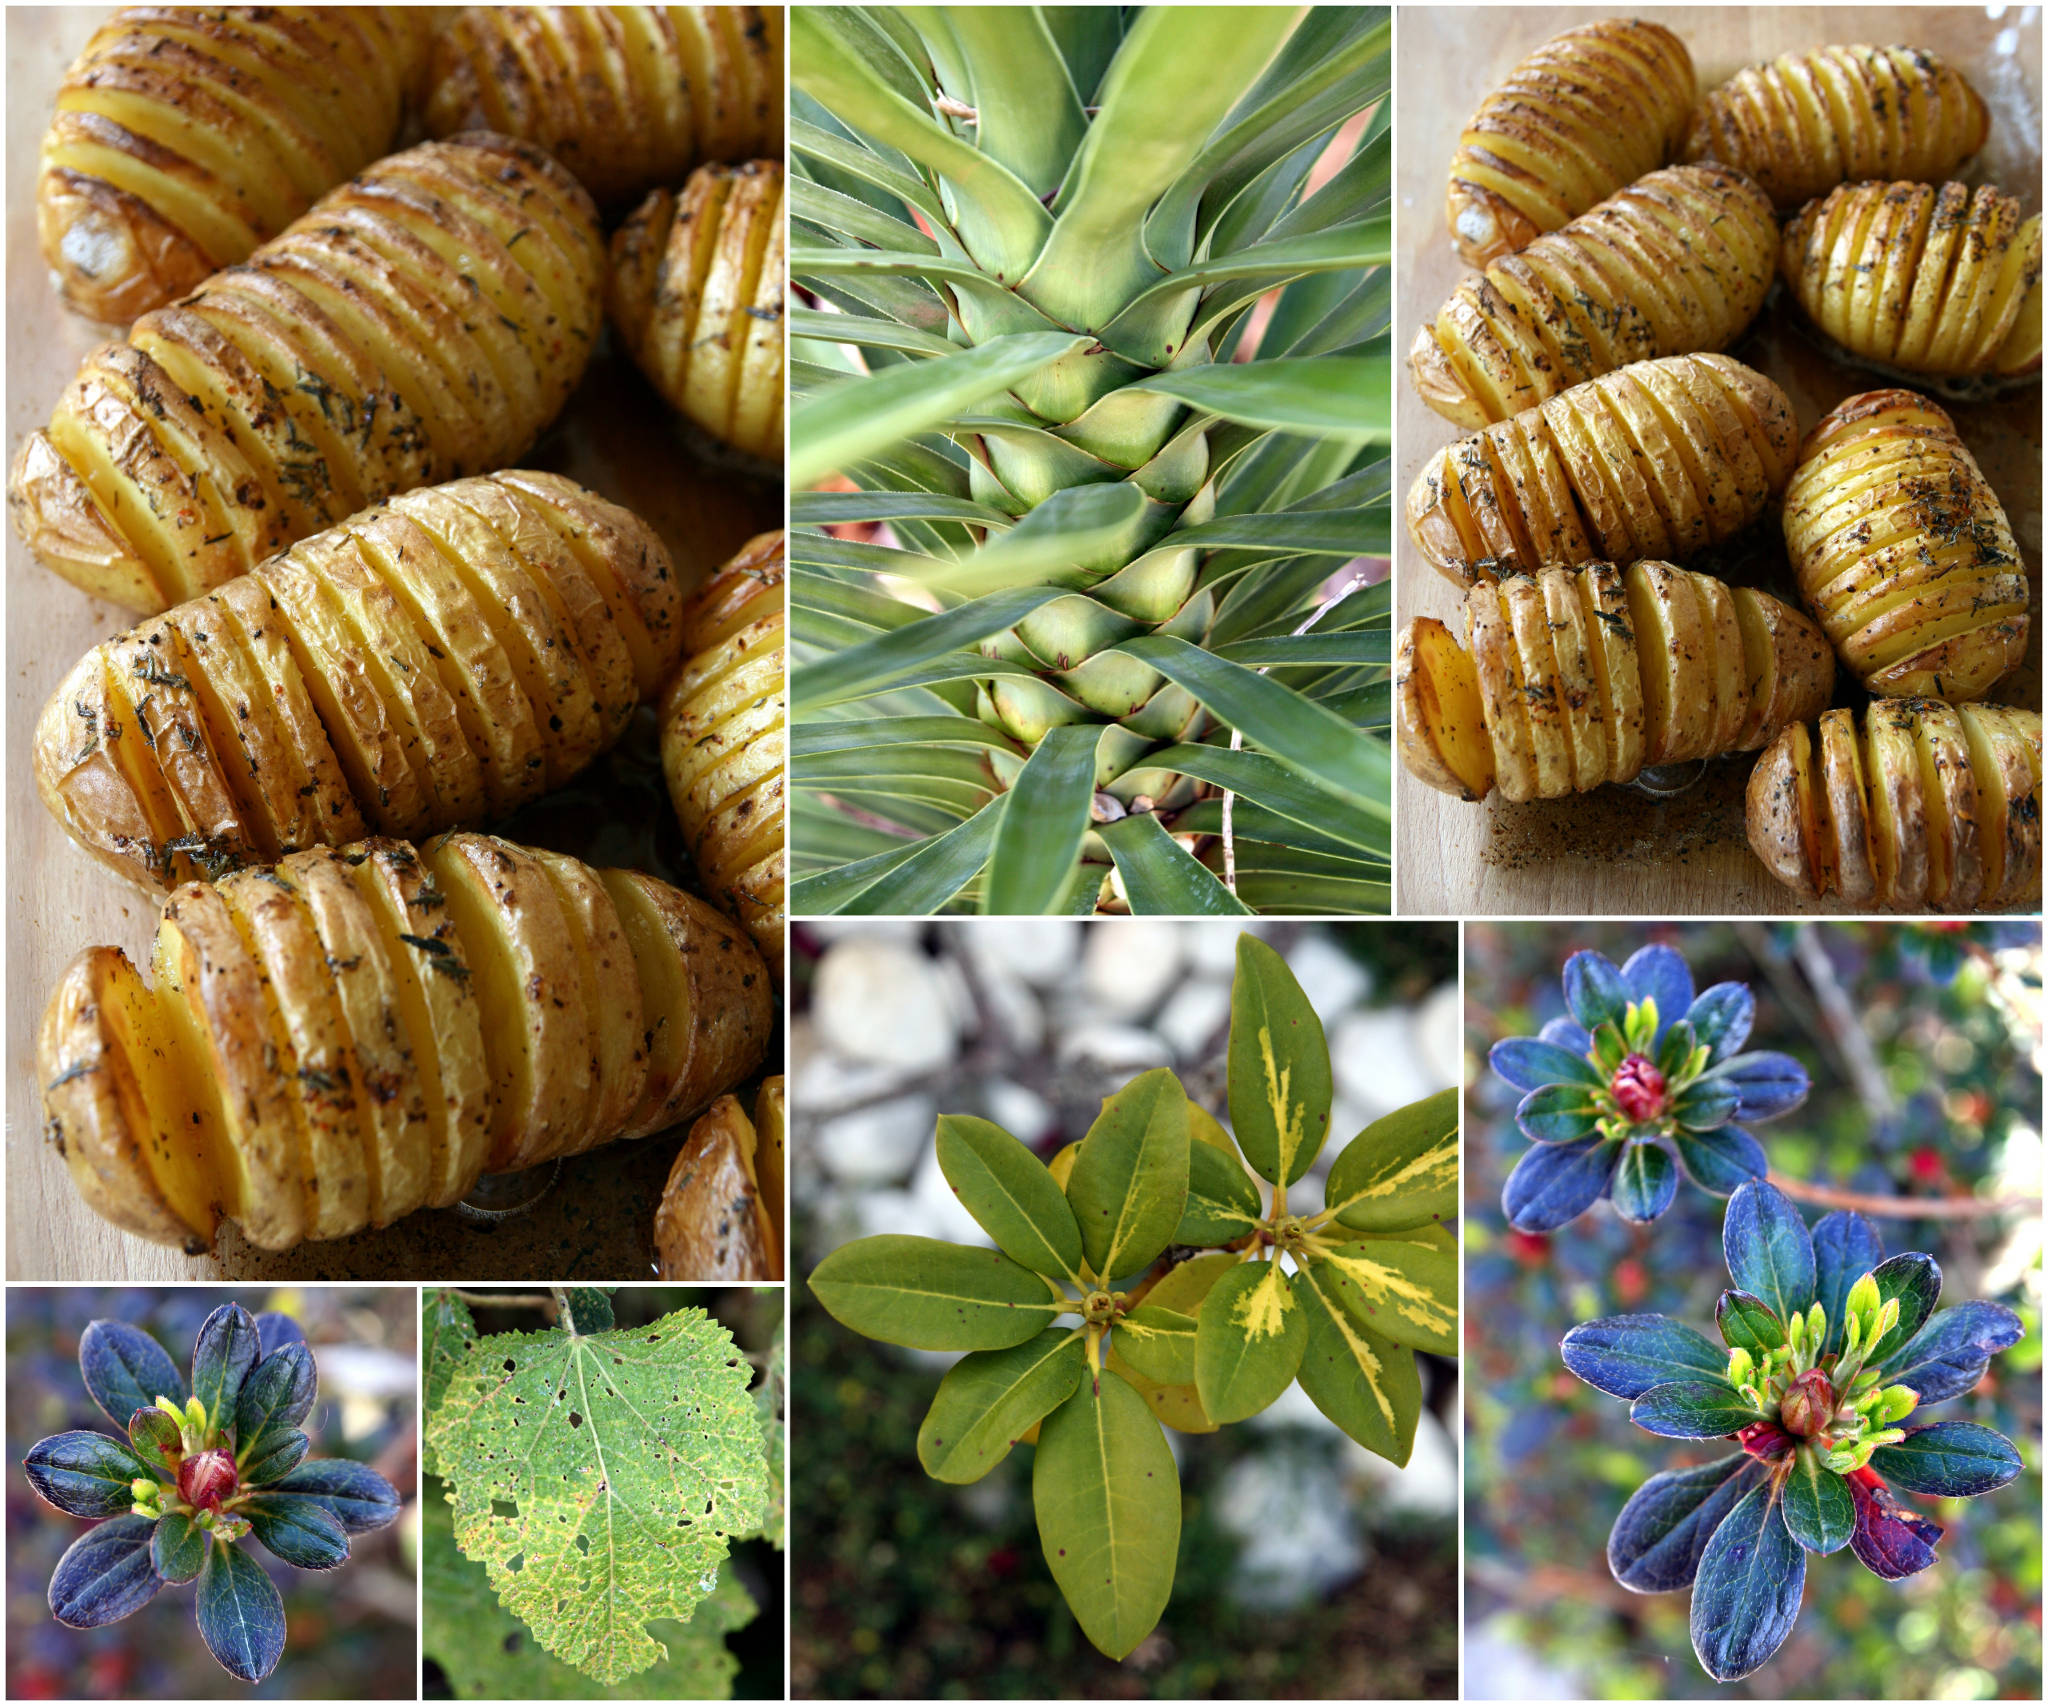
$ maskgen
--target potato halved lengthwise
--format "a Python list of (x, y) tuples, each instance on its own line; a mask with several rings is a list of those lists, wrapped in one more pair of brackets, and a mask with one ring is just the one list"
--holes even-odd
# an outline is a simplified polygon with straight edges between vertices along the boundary
[(1861, 714), (1831, 709), (1812, 727), (1802, 722), (1785, 729), (1758, 761), (1748, 784), (1746, 823), (1751, 848), (1776, 879), (1807, 898), (1835, 895), (1852, 904), (1946, 912), (2037, 909), (2042, 891), (2041, 718), (2037, 712), (1998, 705), (1902, 698), (1873, 700)]
[(1405, 511), (1410, 535), (1426, 560), (1460, 586), (1501, 573), (1599, 561), (1678, 560), (1726, 540), (1760, 517), (1792, 474), (1798, 432), (1790, 401), (1771, 379), (1723, 355), (1707, 353), (1640, 361), (1576, 386), (1435, 453), (1409, 491)]
[(1638, 360), (1726, 348), (1760, 310), (1775, 273), (1777, 228), (1768, 200), (1742, 175), (1722, 166), (1681, 166), (1652, 172), (1565, 225), (1466, 278), (1413, 342), (1408, 364), (1418, 394), (1433, 411), (1470, 430), (1501, 421), (1578, 384)]
[(726, 913), (748, 928), (780, 988), (784, 970), (786, 860), (784, 827), (787, 780), (785, 648), (785, 536), (778, 531), (751, 540), (695, 597), (682, 622), (685, 664), (663, 695), (660, 716), (663, 768), (702, 888)]
[(498, 818), (568, 779), (621, 735), (639, 704), (654, 697), (682, 657), (681, 597), (665, 547), (640, 519), (558, 475), (513, 470), (405, 494), (292, 547), (247, 575), (101, 643), (70, 672), (38, 717), (31, 752), (38, 791), (68, 834), (93, 857), (143, 886), (170, 885), (374, 832), (412, 836)]
[(605, 253), (594, 207), (580, 186), (542, 150), (498, 136), (469, 135), (391, 155), (326, 195), (288, 229), (184, 298), (140, 318), (125, 338), (89, 353), (46, 426), (28, 435), (15, 459), (8, 498), (18, 533), (43, 564), (96, 596), (152, 614), (217, 587), (285, 548), (390, 495), (517, 460), (558, 412), (582, 373), (601, 321)]
[(1515, 575), (1471, 587), (1463, 606), (1467, 646), (1433, 617), (1412, 620), (1397, 645), (1394, 698), (1397, 742), (1405, 768), (1433, 788), (1473, 802), (1497, 788), (1507, 801), (1560, 797), (1633, 778), (1645, 768), (1759, 748), (1789, 723), (1816, 715), (1831, 698), (1835, 660), (1811, 619), (1767, 594), (1660, 562), (1637, 562), (1624, 571), (1605, 563)]
[(676, 184), (701, 161), (780, 157), (783, 151), (782, 6), (573, 7), (477, 6), (463, 8), (435, 40), (423, 118), (430, 135), (485, 129), (537, 143), (563, 162), (599, 201), (611, 207), (657, 186)]
[[(462, 1198), (483, 1172), (524, 1168), (680, 1122), (758, 1067), (775, 1020), (766, 970), (744, 933), (700, 901), (642, 874), (601, 871), (489, 837), (461, 833), (415, 848), (386, 837), (295, 854), (272, 869), (179, 888), (163, 906), (149, 986), (117, 949), (90, 948), (67, 969), (44, 1014), (36, 1052), (49, 1133), (91, 1208), (142, 1237), (203, 1252), (229, 1218), (263, 1249), (343, 1236)], [(628, 904), (660, 927), (623, 917)]]
[(787, 281), (783, 170), (779, 160), (699, 167), (678, 194), (658, 189), (614, 232), (608, 301), (611, 320), (627, 349), (665, 399), (702, 431), (753, 456), (778, 462), (783, 459), (784, 303)]
[(1938, 186), (1910, 182), (1845, 184), (1805, 206), (1785, 227), (1780, 265), (1790, 293), (1813, 324), (1852, 357), (1906, 372), (1942, 377), (2011, 376), (2038, 372), (2042, 356), (2042, 223), (2039, 213), (2023, 217), (2020, 201), (1989, 185), (1972, 188), (1953, 181)]
[(1579, 25), (1540, 43), (1486, 98), (1464, 127), (1450, 166), (1446, 218), (1454, 243), (1467, 263), (1480, 267), (1567, 223), (1623, 186), (1672, 160), (1685, 135), (1697, 91), (1693, 66), (1683, 42), (1667, 28), (1644, 20), (1610, 19)]
[(41, 251), (68, 306), (90, 318), (123, 325), (191, 290), (283, 230), (321, 195), (390, 150), (433, 38), (434, 13), (425, 7), (179, 8), (125, 7), (99, 28), (65, 74), (41, 151), (36, 213)]
[(1846, 667), (1874, 695), (1979, 698), (2028, 655), (2030, 589), (2018, 548), (2003, 509), (1944, 409), (1912, 391), (1888, 389), (1851, 396), (1822, 418), (1807, 436), (1785, 496), (1783, 530), (1803, 599), (1818, 618)]
[(783, 1273), (781, 1170), (784, 1113), (782, 1077), (776, 1076), (763, 1083), (751, 1119), (735, 1095), (721, 1096), (694, 1124), (671, 1169), (655, 1216), (654, 1237), (659, 1277), (670, 1280), (781, 1280)]
[(1686, 161), (1719, 160), (1756, 180), (1780, 212), (1789, 212), (1841, 183), (1869, 179), (1908, 179), (1939, 183), (1980, 149), (1989, 133), (1989, 109), (1964, 77), (1935, 54), (1915, 46), (1830, 45), (1789, 53), (1745, 69), (1704, 96), (1692, 117), (1682, 156)]

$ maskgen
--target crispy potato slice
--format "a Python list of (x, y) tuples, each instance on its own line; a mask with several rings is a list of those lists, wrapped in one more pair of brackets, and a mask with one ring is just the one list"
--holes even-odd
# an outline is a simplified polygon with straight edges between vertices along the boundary
[(1468, 801), (1481, 800), (1494, 786), (1494, 762), (1483, 713), (1478, 676), (1469, 657), (1448, 628), (1434, 618), (1415, 618), (1402, 632), (1395, 656), (1395, 717), (1397, 745), (1407, 770), (1431, 787)]
[(1705, 667), (1711, 672), (1709, 721), (1705, 737), (1706, 750), (1711, 753), (1738, 750), (1738, 739), (1755, 703), (1744, 667), (1744, 645), (1739, 621), (1730, 587), (1711, 577), (1690, 572), (1686, 578), (1699, 606), (1706, 643)]
[(654, 1233), (659, 1276), (671, 1280), (777, 1280), (782, 1276), (779, 1244), (756, 1174), (757, 1131), (734, 1096), (724, 1094), (696, 1121), (672, 1167), (656, 1212)]
[(1761, 754), (1746, 785), (1745, 824), (1747, 839), (1757, 857), (1776, 880), (1809, 898), (1830, 892), (1829, 872), (1822, 853), (1823, 829), (1817, 819), (1810, 736), (1804, 724), (1793, 724)]
[(1484, 584), (1474, 587), (1465, 600), (1469, 654), (1477, 675), (1484, 726), (1491, 743), (1495, 784), (1505, 799), (1520, 802), (1537, 796), (1537, 771), (1528, 724), (1522, 664), (1498, 585)]
[(1820, 758), (1821, 792), (1834, 833), (1835, 870), (1840, 892), (1846, 900), (1885, 902), (1880, 887), (1864, 752), (1851, 711), (1836, 709), (1823, 714), (1818, 723)]
[(1573, 776), (1570, 729), (1549, 628), (1549, 610), (1535, 578), (1516, 574), (1498, 583), (1501, 606), (1523, 674), (1522, 697), (1539, 798), (1558, 797), (1573, 791)]
[(779, 1073), (764, 1080), (757, 1094), (753, 1115), (756, 1132), (755, 1171), (774, 1233), (774, 1247), (779, 1256), (786, 1248), (786, 1176), (785, 1165), (786, 1129), (785, 1080)]
[(533, 855), (555, 886), (579, 960), (593, 1022), (591, 1032), (594, 1098), (583, 1132), (572, 1136), (565, 1153), (579, 1152), (606, 1141), (624, 1126), (640, 1098), (646, 1075), (645, 1020), (637, 967), (615, 908), (596, 872), (576, 859), (536, 850)]
[(1921, 777), (1915, 719), (1909, 706), (1897, 701), (1877, 701), (1865, 711), (1864, 762), (1877, 901), (1886, 906), (1920, 906), (1928, 900), (1933, 832)]
[(1978, 787), (1979, 843), (1984, 855), (1983, 906), (2012, 906), (2039, 894), (2042, 842), (2040, 803), (2040, 724), (2038, 715), (2001, 706), (1969, 704), (1957, 707)]
[(1642, 672), (1646, 714), (1645, 763), (1657, 766), (1700, 757), (1710, 752), (1708, 737), (1714, 722), (1711, 699), (1714, 687), (1707, 632), (1691, 577), (1667, 563), (1641, 562), (1631, 566), (1625, 579)]
[(1579, 593), (1579, 577), (1562, 568), (1549, 568), (1538, 576), (1557, 673), (1557, 691), (1565, 720), (1571, 756), (1571, 787), (1582, 792), (1608, 781), (1611, 758), (1609, 712), (1596, 672), (1593, 653), (1598, 641), (1589, 631), (1586, 610)]
[(1962, 723), (1955, 708), (1938, 701), (1917, 701), (1915, 707), (1923, 791), (1929, 803), (1930, 825), (1939, 829), (1930, 876), (1930, 901), (1944, 909), (1957, 912), (1975, 910), (1983, 894), (1984, 862), (1981, 848), (1978, 788)]

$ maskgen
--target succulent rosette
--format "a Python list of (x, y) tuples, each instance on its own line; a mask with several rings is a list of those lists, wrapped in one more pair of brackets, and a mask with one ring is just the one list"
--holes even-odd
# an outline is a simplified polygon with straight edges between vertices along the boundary
[(1743, 1124), (1776, 1118), (1803, 1103), (1811, 1083), (1799, 1061), (1776, 1051), (1741, 1052), (1754, 1023), (1755, 1002), (1745, 984), (1724, 981), (1696, 994), (1688, 961), (1668, 945), (1641, 948), (1619, 969), (1598, 951), (1577, 951), (1564, 966), (1563, 987), (1569, 1014), (1546, 1023), (1537, 1037), (1506, 1037), (1491, 1048), (1490, 1065), (1503, 1080), (1525, 1093), (1516, 1110), (1517, 1125), (1535, 1145), (1516, 1165), (1503, 1190), (1503, 1209), (1511, 1225), (1524, 1233), (1556, 1230), (1607, 1197), (1623, 1220), (1642, 1223), (1658, 1219), (1675, 1200), (1680, 1170), (1705, 1191), (1722, 1197), (1768, 1172), (1764, 1151)]
[(1926, 1408), (1972, 1390), (1993, 1356), (2021, 1339), (2023, 1326), (2011, 1309), (1974, 1301), (1936, 1312), (1942, 1276), (1932, 1257), (1914, 1252), (1885, 1258), (1878, 1234), (1860, 1214), (1830, 1212), (1809, 1231), (1791, 1200), (1765, 1181), (1737, 1187), (1724, 1217), (1724, 1250), (1733, 1284), (1716, 1307), (1723, 1346), (1682, 1322), (1657, 1314), (1620, 1316), (1576, 1325), (1561, 1342), (1562, 1361), (1580, 1380), (1631, 1403), (1631, 1420), (1650, 1434), (1685, 1440), (1730, 1439), (1740, 1449), (1712, 1463), (1655, 1475), (1627, 1501), (1609, 1536), (1608, 1563), (1621, 1585), (1646, 1594), (1692, 1588), (1691, 1633), (1699, 1663), (1719, 1682), (1748, 1676), (1775, 1654), (1794, 1626), (1803, 1593), (1807, 1555), (1849, 1549), (1878, 1577), (1895, 1581), (1931, 1567), (1943, 1529), (1898, 1503), (1893, 1490), (1952, 1499), (1986, 1494), (2014, 1479), (2023, 1465), (2011, 1441), (1977, 1422), (1919, 1420)]
[(46, 1438), (30, 1449), (23, 1466), (35, 1493), (62, 1512), (96, 1521), (60, 1558), (47, 1591), (57, 1621), (81, 1630), (112, 1623), (139, 1611), (166, 1585), (197, 1580), (196, 1626), (212, 1656), (241, 1681), (255, 1683), (270, 1675), (282, 1653), (286, 1629), (282, 1598), (261, 1566), (237, 1543), (251, 1535), (279, 1561), (304, 1569), (335, 1569), (348, 1559), (351, 1534), (384, 1527), (400, 1514), (400, 1495), (385, 1478), (365, 1465), (342, 1459), (308, 1460), (310, 1440), (300, 1427), (315, 1405), (315, 1361), (296, 1323), (280, 1313), (254, 1317), (231, 1303), (214, 1311), (199, 1329), (188, 1380), (153, 1337), (123, 1322), (93, 1321), (81, 1339), (80, 1362), (86, 1390), (124, 1437), (81, 1428)]

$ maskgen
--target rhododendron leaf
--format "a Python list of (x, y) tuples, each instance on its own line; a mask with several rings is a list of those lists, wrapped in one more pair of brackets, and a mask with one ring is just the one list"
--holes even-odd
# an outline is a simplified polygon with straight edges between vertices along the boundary
[(1185, 1208), (1189, 1173), (1188, 1105), (1183, 1088), (1172, 1073), (1162, 1068), (1143, 1073), (1107, 1099), (1079, 1146), (1065, 1189), (1089, 1268), (1103, 1280), (1138, 1273), (1169, 1246)]
[(195, 1579), (204, 1567), (212, 1542), (211, 1534), (197, 1526), (186, 1512), (168, 1512), (156, 1522), (151, 1543), (152, 1567), (168, 1583), (179, 1584)]
[(1494, 1071), (1511, 1086), (1526, 1092), (1551, 1084), (1570, 1083), (1597, 1089), (1605, 1081), (1587, 1058), (1541, 1038), (1507, 1038), (1493, 1045), (1488, 1061)]
[(1189, 1246), (1213, 1246), (1229, 1243), (1254, 1230), (1265, 1209), (1259, 1188), (1238, 1159), (1234, 1148), (1226, 1154), (1205, 1142), (1190, 1143), (1189, 1185), (1183, 1212), (1171, 1242)]
[(72, 1430), (40, 1440), (30, 1450), (24, 1460), (24, 1473), (37, 1494), (68, 1515), (91, 1519), (116, 1515), (128, 1511), (135, 1502), (132, 1484), (137, 1478), (155, 1479), (153, 1466), (137, 1454), (128, 1443), (93, 1430)]
[(1731, 1436), (1760, 1418), (1758, 1410), (1723, 1380), (1691, 1380), (1667, 1382), (1650, 1388), (1633, 1402), (1629, 1418), (1645, 1431), (1668, 1438), (1705, 1439)]
[(189, 1393), (185, 1377), (163, 1347), (153, 1337), (124, 1322), (97, 1320), (88, 1325), (80, 1342), (80, 1366), (87, 1391), (111, 1420), (124, 1429), (135, 1411), (154, 1405), (160, 1395), (182, 1406)]
[(1767, 1471), (1753, 1459), (1739, 1453), (1704, 1466), (1654, 1475), (1627, 1501), (1611, 1532), (1606, 1555), (1617, 1582), (1637, 1593), (1676, 1592), (1693, 1584), (1702, 1553), (1716, 1528), (1747, 1493), (1761, 1484)]
[(100, 1523), (75, 1540), (58, 1561), (48, 1587), (48, 1600), (53, 1616), (66, 1626), (81, 1629), (98, 1627), (120, 1620), (140, 1609), (165, 1585), (151, 1558), (154, 1520), (129, 1513)]
[(1850, 1546), (1860, 1561), (1882, 1580), (1899, 1580), (1925, 1570), (1938, 1560), (1933, 1546), (1943, 1535), (1940, 1526), (1902, 1509), (1881, 1480), (1871, 1477), (1850, 1477), (1848, 1483), (1856, 1509), (1856, 1524)]
[(952, 1351), (996, 1349), (1023, 1342), (1045, 1328), (1066, 1305), (1054, 1295), (1046, 1280), (995, 1250), (961, 1246), (928, 1238), (891, 1234), (860, 1239), (834, 1250), (811, 1274), (811, 1292), (838, 1321), (865, 1336), (921, 1349)]
[(1621, 977), (1632, 1001), (1639, 1003), (1646, 998), (1654, 999), (1662, 1024), (1668, 1024), (1685, 1016), (1694, 1000), (1694, 983), (1688, 963), (1678, 951), (1664, 944), (1651, 944), (1634, 953), (1621, 969)]
[(250, 1522), (255, 1538), (283, 1562), (302, 1569), (323, 1570), (338, 1567), (349, 1558), (348, 1536), (337, 1518), (317, 1501), (288, 1494), (266, 1493), (250, 1499), (239, 1512)]
[(1846, 1326), (1846, 1297), (1855, 1280), (1874, 1270), (1883, 1259), (1882, 1241), (1872, 1224), (1858, 1213), (1837, 1210), (1824, 1215), (1811, 1230), (1817, 1277), (1816, 1299), (1822, 1306), (1827, 1322), (1823, 1351), (1838, 1352), (1843, 1348)]
[(1562, 975), (1565, 998), (1575, 1020), (1588, 1031), (1596, 1030), (1602, 1023), (1619, 1022), (1630, 1000), (1630, 991), (1620, 971), (1603, 955), (1593, 950), (1580, 950), (1567, 958)]
[(349, 1534), (368, 1532), (390, 1525), (402, 1511), (402, 1501), (392, 1484), (369, 1466), (346, 1459), (322, 1458), (304, 1462), (271, 1484), (268, 1490), (314, 1499), (335, 1516)]
[(1636, 1141), (1625, 1144), (1608, 1191), (1617, 1214), (1625, 1221), (1640, 1225), (1655, 1220), (1668, 1210), (1675, 1197), (1679, 1173), (1674, 1160), (1660, 1144)]
[(1786, 1325), (1769, 1306), (1747, 1292), (1732, 1290), (1723, 1293), (1716, 1307), (1716, 1320), (1728, 1348), (1741, 1348), (1760, 1361), (1767, 1352), (1787, 1342)]
[(1457, 1254), (1427, 1245), (1390, 1240), (1350, 1244), (1315, 1258), (1328, 1290), (1365, 1325), (1401, 1345), (1446, 1356), (1457, 1355), (1458, 1263)]
[(1538, 1145), (1526, 1152), (1510, 1174), (1502, 1193), (1503, 1210), (1512, 1227), (1525, 1232), (1547, 1232), (1561, 1227), (1594, 1205), (1606, 1190), (1623, 1140), (1595, 1136), (1569, 1145)]
[(317, 1385), (317, 1372), (311, 1350), (302, 1342), (288, 1344), (258, 1362), (243, 1385), (234, 1411), (238, 1462), (246, 1465), (270, 1453), (279, 1439), (302, 1423), (313, 1407)]
[(1562, 1340), (1561, 1353), (1565, 1366), (1587, 1384), (1614, 1396), (1633, 1400), (1657, 1385), (1703, 1378), (1722, 1379), (1727, 1366), (1727, 1356), (1704, 1335), (1687, 1324), (1660, 1314), (1630, 1314), (1587, 1322), (1573, 1327)]
[(1582, 1141), (1597, 1132), (1602, 1115), (1592, 1091), (1582, 1084), (1552, 1083), (1534, 1089), (1516, 1106), (1516, 1122), (1525, 1136), (1538, 1143), (1563, 1145)]
[(1866, 1365), (1881, 1367), (1909, 1344), (1932, 1314), (1941, 1291), (1941, 1273), (1932, 1256), (1911, 1252), (1892, 1256), (1871, 1271), (1882, 1302), (1899, 1301), (1898, 1321), (1866, 1356)]
[(1735, 1681), (1752, 1673), (1771, 1658), (1789, 1635), (1798, 1615), (1805, 1579), (1805, 1554), (1791, 1537), (1772, 1489), (1767, 1483), (1748, 1492), (1715, 1530), (1699, 1560), (1691, 1606), (1691, 1631), (1694, 1649), (1704, 1669), (1717, 1681)]
[(1699, 994), (1683, 1016), (1692, 1028), (1696, 1041), (1708, 1047), (1714, 1062), (1736, 1054), (1749, 1036), (1754, 1021), (1755, 1001), (1748, 988), (1739, 982), (1722, 982)]
[(1726, 1196), (1752, 1178), (1764, 1178), (1769, 1165), (1761, 1145), (1750, 1133), (1738, 1126), (1724, 1124), (1713, 1130), (1701, 1132), (1678, 1128), (1669, 1135), (1681, 1167), (1697, 1186), (1715, 1195)]
[[(1242, 1263), (1211, 1286), (1197, 1318), (1194, 1379), (1205, 1412), (1219, 1423), (1240, 1421), (1267, 1408), (1293, 1382), (1307, 1338), (1307, 1317), (1293, 1291), (1291, 1277), (1275, 1261)], [(1126, 1346), (1123, 1353), (1129, 1361), (1132, 1347)]]
[[(260, 1565), (239, 1546), (216, 1540), (210, 1548), (200, 1576), (195, 1618), (201, 1637), (216, 1660), (238, 1680), (254, 1683), (268, 1676), (281, 1657), (286, 1629), (282, 1597)], [(249, 1349), (253, 1355), (256, 1337), (252, 1321), (249, 1328)]]
[(253, 1318), (237, 1304), (223, 1305), (208, 1316), (200, 1328), (192, 1359), (192, 1392), (202, 1403), (213, 1427), (224, 1428), (233, 1421), (242, 1388), (256, 1365), (260, 1348), (259, 1333)]
[(1296, 1277), (1295, 1292), (1309, 1325), (1298, 1376), (1302, 1388), (1322, 1413), (1359, 1444), (1400, 1466), (1408, 1463), (1423, 1401), (1415, 1353), (1365, 1326), (1339, 1299), (1324, 1264), (1312, 1263)]
[(961, 1203), (1005, 1255), (1036, 1273), (1078, 1282), (1083, 1241), (1068, 1200), (1038, 1157), (1019, 1139), (993, 1122), (969, 1116), (945, 1115), (937, 1121), (936, 1155), (941, 1171)]
[(1084, 1374), (1087, 1360), (1079, 1331), (1044, 1331), (1021, 1345), (966, 1354), (945, 1374), (918, 1433), (917, 1448), (922, 1467), (935, 1479), (952, 1483), (976, 1482), (1006, 1456), (1021, 1435), (1068, 1398)]
[(1723, 1224), (1723, 1245), (1728, 1268), (1737, 1288), (1757, 1297), (1781, 1318), (1788, 1320), (1793, 1311), (1805, 1311), (1814, 1299), (1816, 1280), (1814, 1250), (1804, 1222), (1788, 1197), (1765, 1181), (1745, 1183), (1731, 1197)]
[(2019, 1317), (2004, 1305), (1974, 1300), (1934, 1314), (1913, 1339), (1888, 1356), (1883, 1370), (1887, 1384), (1904, 1384), (1919, 1393), (1921, 1408), (1968, 1392), (1981, 1380), (1991, 1356), (2019, 1341), (2025, 1331)]
[(1286, 1185), (1297, 1181), (1314, 1162), (1327, 1137), (1333, 1094), (1333, 1082), (1326, 1038), (1320, 1020), (1282, 956), (1258, 938), (1248, 933), (1238, 935), (1228, 1048), (1228, 1093), (1232, 1130), (1249, 1164), (1268, 1182)]
[(1802, 1443), (1792, 1452), (1783, 1489), (1784, 1520), (1793, 1538), (1804, 1550), (1824, 1555), (1839, 1550), (1850, 1541), (1854, 1526), (1854, 1506), (1845, 1480), (1822, 1463), (1820, 1451), (1810, 1443)]
[(1198, 1332), (1198, 1317), (1147, 1303), (1129, 1311), (1117, 1323), (1114, 1340), (1127, 1364), (1149, 1379), (1163, 1385), (1183, 1385), (1195, 1381), (1195, 1354)]
[(1772, 1052), (1758, 1052), (1734, 1056), (1710, 1068), (1700, 1082), (1727, 1086), (1737, 1093), (1734, 1118), (1753, 1120), (1773, 1119), (1801, 1105), (1810, 1090), (1810, 1079), (1803, 1065), (1788, 1055)]
[(1366, 1126), (1337, 1154), (1326, 1185), (1326, 1206), (1347, 1226), (1360, 1231), (1397, 1231), (1445, 1221), (1455, 1215), (1459, 1180), (1459, 1091), (1451, 1088), (1402, 1108)]
[(1942, 1497), (1973, 1497), (2009, 1484), (2021, 1471), (2023, 1464), (2013, 1444), (1995, 1430), (1970, 1421), (1950, 1420), (1907, 1431), (1903, 1442), (1878, 1448), (1869, 1465), (1888, 1482), (1909, 1492)]

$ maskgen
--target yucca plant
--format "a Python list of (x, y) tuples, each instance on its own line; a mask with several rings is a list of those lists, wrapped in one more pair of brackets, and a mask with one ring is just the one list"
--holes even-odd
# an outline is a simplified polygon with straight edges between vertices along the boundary
[[(1387, 597), (1347, 564), (1388, 550), (1388, 12), (1381, 8), (793, 8), (793, 336), (793, 647), (796, 903), (801, 912), (1384, 911), (1388, 898)], [(840, 523), (883, 524), (892, 543), (828, 534)]]

